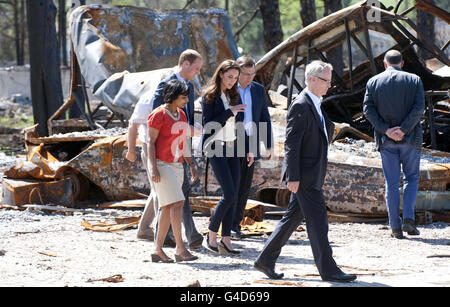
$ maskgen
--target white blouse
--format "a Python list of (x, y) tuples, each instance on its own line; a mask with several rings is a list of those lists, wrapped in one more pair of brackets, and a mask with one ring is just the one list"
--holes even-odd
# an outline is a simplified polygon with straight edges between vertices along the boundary
[[(231, 116), (227, 121), (223, 128), (218, 132), (214, 138), (215, 140), (219, 140), (224, 142), (228, 142), (233, 141), (236, 139), (236, 127), (235, 116)], [(230, 101), (228, 97), (222, 92), (221, 97), (225, 110), (230, 109)]]

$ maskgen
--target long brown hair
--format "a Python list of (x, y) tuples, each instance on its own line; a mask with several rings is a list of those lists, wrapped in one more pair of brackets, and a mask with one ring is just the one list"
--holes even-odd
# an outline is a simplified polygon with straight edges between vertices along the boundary
[[(234, 60), (225, 60), (218, 66), (215, 72), (208, 85), (204, 91), (204, 96), (207, 103), (215, 103), (215, 98), (221, 95), (221, 80), (220, 73), (224, 74), (226, 72), (230, 70), (236, 70), (240, 72), (240, 68)], [(239, 104), (239, 100), (240, 96), (238, 90), (238, 86), (237, 88), (238, 81), (236, 81), (235, 85), (230, 89), (225, 90), (225, 94), (229, 97), (230, 101), (230, 105), (234, 106), (235, 105)]]

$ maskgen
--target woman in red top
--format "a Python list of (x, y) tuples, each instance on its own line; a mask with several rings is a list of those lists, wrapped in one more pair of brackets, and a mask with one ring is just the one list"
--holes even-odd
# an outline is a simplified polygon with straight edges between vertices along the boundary
[(176, 243), (175, 261), (191, 261), (199, 258), (194, 256), (186, 249), (182, 240), (181, 228), (182, 208), (185, 200), (182, 190), (182, 185), (184, 176), (182, 162), (183, 157), (191, 168), (192, 180), (194, 181), (199, 177), (190, 157), (182, 155), (187, 135), (190, 131), (186, 116), (182, 109), (188, 101), (188, 86), (183, 82), (173, 79), (164, 86), (163, 94), (165, 104), (155, 109), (148, 118), (148, 131), (149, 139), (148, 143), (149, 163), (151, 167), (151, 174), (161, 211), (159, 217), (155, 249), (151, 257), (153, 262), (174, 262), (164, 252), (162, 248), (170, 225), (171, 224)]

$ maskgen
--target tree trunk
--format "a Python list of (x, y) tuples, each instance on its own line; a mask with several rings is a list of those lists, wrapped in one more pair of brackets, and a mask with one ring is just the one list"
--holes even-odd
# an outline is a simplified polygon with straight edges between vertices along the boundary
[(316, 14), (315, 1), (313, 0), (300, 0), (300, 16), (302, 20), (302, 24), (304, 28), (305, 27), (310, 24), (317, 20)]
[(263, 21), (263, 34), (265, 43), (266, 51), (268, 51), (272, 49), (283, 41), (283, 34), (281, 25), (279, 8), (279, 4), (278, 0), (260, 0), (260, 8)]
[(48, 136), (47, 120), (62, 104), (63, 99), (59, 63), (58, 44), (55, 25), (56, 8), (52, 0), (36, 0), (32, 1), (27, 1), (27, 13), (30, 62), (30, 69), (31, 91), (33, 110), (34, 122), (39, 124), (38, 130), (39, 136)]
[(66, 35), (66, 15), (65, 0), (59, 0), (58, 11), (58, 33), (60, 50), (59, 54), (61, 55), (62, 64), (63, 66), (67, 66), (68, 64), (67, 60)]
[[(19, 67), (20, 66), (24, 65), (24, 59), (23, 46), (21, 37), (23, 36), (20, 18), (21, 13), (21, 9), (20, 5), (22, 4), (23, 6), (23, 2), (16, 1), (12, 1), (11, 3), (13, 10), (13, 17), (15, 42), (16, 54), (16, 63)], [(22, 23), (24, 22), (22, 18)]]
[[(432, 41), (434, 42), (435, 40), (434, 23), (435, 25), (435, 16), (432, 15), (422, 10), (418, 9), (417, 12), (417, 25), (421, 33), (422, 33)], [(425, 61), (429, 59), (435, 57), (427, 51), (422, 48), (418, 48), (418, 54), (421, 59)], [(434, 0), (427, 0), (428, 3), (434, 4)]]
[(17, 61), (18, 65), (24, 65), (25, 63), (25, 48), (26, 26), (25, 11), (26, 7), (25, 0), (21, 0), (20, 2), (19, 19), (21, 22), (19, 28), (20, 35), (19, 44), (19, 50), (18, 59)]
[[(334, 71), (341, 77), (343, 72), (344, 67), (343, 58), (343, 50), (342, 44), (326, 52), (326, 56), (332, 66)], [(342, 0), (324, 0), (324, 17), (334, 12), (339, 11), (342, 7)]]

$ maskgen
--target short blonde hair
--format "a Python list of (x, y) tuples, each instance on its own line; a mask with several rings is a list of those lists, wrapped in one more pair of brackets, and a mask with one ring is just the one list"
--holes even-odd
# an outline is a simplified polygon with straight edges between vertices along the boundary
[(323, 73), (324, 70), (328, 68), (331, 72), (333, 69), (332, 65), (319, 60), (315, 60), (310, 63), (306, 66), (305, 73), (305, 82), (307, 86), (311, 76), (318, 76)]

